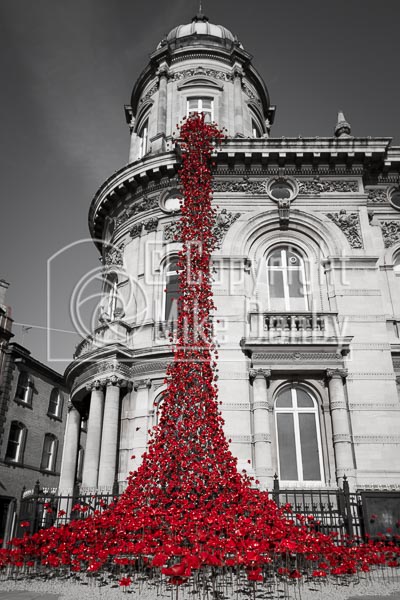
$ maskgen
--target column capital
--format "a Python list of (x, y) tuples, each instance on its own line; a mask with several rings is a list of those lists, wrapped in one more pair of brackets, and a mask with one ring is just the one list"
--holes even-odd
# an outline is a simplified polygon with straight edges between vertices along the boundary
[(86, 390), (89, 391), (98, 390), (102, 390), (106, 385), (106, 380), (104, 379), (96, 379), (86, 384)]
[(236, 64), (233, 69), (233, 75), (235, 78), (237, 77), (241, 79), (243, 77), (244, 73), (243, 68), (238, 64)]
[(343, 368), (339, 368), (335, 369), (327, 369), (326, 372), (326, 376), (328, 380), (331, 379), (346, 379), (348, 375), (348, 370)]
[(119, 377), (116, 375), (111, 375), (104, 380), (107, 387), (113, 386), (121, 388), (127, 388), (132, 387), (132, 382), (124, 378)]
[(270, 378), (271, 376), (271, 370), (269, 369), (263, 369), (259, 368), (261, 369), (250, 369), (249, 372), (249, 377), (251, 381), (253, 381), (258, 378), (265, 378), (266, 380)]
[(160, 78), (163, 77), (164, 77), (168, 78), (170, 74), (169, 68), (167, 64), (163, 63), (165, 64), (160, 65), (156, 72), (156, 76)]

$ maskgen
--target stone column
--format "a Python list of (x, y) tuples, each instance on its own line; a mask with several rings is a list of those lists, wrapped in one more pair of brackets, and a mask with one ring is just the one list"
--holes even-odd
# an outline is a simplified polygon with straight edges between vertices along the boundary
[(350, 487), (353, 487), (355, 480), (355, 473), (352, 446), (349, 418), (344, 389), (344, 384), (343, 380), (347, 377), (347, 369), (328, 369), (326, 373), (328, 380), (333, 436), (333, 441), (336, 465), (336, 477), (338, 485), (342, 486), (343, 482), (343, 477), (345, 474), (349, 482)]
[(162, 65), (157, 72), (159, 78), (158, 99), (157, 122), (157, 132), (155, 137), (151, 138), (152, 148), (152, 152), (161, 152), (165, 151), (166, 124), (167, 124), (167, 94), (168, 72), (168, 68), (166, 65)]
[(271, 436), (270, 427), (267, 380), (271, 375), (271, 371), (264, 369), (256, 369), (250, 371), (250, 377), (253, 381), (253, 417), (255, 456), (255, 469), (256, 477), (259, 481), (261, 486), (271, 490), (273, 478), (272, 467)]
[(82, 479), (82, 490), (97, 490), (101, 438), (103, 422), (104, 396), (104, 388), (105, 382), (97, 380), (89, 387), (92, 391), (91, 396), (86, 444), (84, 465)]
[(116, 465), (118, 446), (119, 418), (120, 408), (120, 389), (124, 384), (126, 387), (126, 381), (121, 380), (116, 376), (112, 376), (107, 381), (102, 434), (98, 482), (98, 489), (107, 492), (111, 492), (116, 478)]
[(234, 135), (236, 136), (244, 134), (243, 121), (243, 113), (242, 90), (242, 80), (243, 72), (240, 66), (236, 66), (234, 72)]
[(76, 470), (78, 455), (81, 420), (80, 412), (74, 407), (72, 403), (68, 403), (68, 414), (64, 440), (63, 452), (59, 486), (59, 494), (72, 494), (74, 489), (76, 474)]

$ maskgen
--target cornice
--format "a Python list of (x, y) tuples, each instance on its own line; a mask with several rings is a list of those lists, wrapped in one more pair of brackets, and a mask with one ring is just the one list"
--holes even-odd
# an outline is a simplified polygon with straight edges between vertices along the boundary
[(104, 182), (95, 195), (90, 206), (88, 219), (90, 232), (97, 246), (101, 247), (101, 241), (104, 219), (111, 207), (127, 196), (135, 193), (137, 189), (140, 185), (144, 193), (148, 187), (150, 182), (155, 182), (160, 183), (161, 178), (175, 179), (178, 168), (178, 160), (175, 152), (170, 151), (162, 154), (154, 155), (149, 155), (144, 159), (128, 165), (119, 170)]

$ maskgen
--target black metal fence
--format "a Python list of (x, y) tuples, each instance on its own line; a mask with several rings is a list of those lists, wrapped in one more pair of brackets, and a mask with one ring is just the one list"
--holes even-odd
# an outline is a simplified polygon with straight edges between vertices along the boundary
[(275, 475), (272, 496), (277, 505), (281, 507), (289, 504), (288, 514), (298, 514), (302, 516), (312, 516), (315, 529), (323, 533), (337, 532), (339, 539), (346, 535), (353, 537), (365, 538), (366, 529), (364, 525), (362, 501), (360, 493), (350, 493), (348, 482), (344, 477), (343, 488), (333, 489), (280, 489), (278, 479)]
[[(338, 541), (345, 541), (347, 536), (364, 540), (369, 536), (373, 538), (383, 537), (400, 541), (400, 492), (378, 490), (350, 492), (347, 480), (344, 476), (343, 488), (331, 489), (281, 489), (276, 475), (271, 496), (278, 506), (283, 507), (288, 506), (287, 515), (310, 516), (316, 530), (325, 533), (337, 532)], [(15, 535), (21, 537), (26, 532), (32, 534), (43, 528), (47, 528), (55, 524), (61, 525), (75, 519), (83, 518), (107, 507), (117, 498), (117, 494), (80, 494), (78, 488), (73, 495), (58, 495), (47, 490), (42, 490), (38, 481), (33, 490), (23, 492), (16, 521), (17, 525)]]

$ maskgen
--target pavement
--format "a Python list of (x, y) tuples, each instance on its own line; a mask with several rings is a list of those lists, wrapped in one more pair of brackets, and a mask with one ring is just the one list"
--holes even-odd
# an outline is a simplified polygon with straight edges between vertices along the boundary
[(51, 594), (40, 592), (18, 591), (0, 591), (0, 600), (57, 600), (61, 597), (57, 594)]
[[(126, 600), (130, 598), (137, 600), (171, 600), (171, 592), (165, 588), (158, 589), (153, 586), (137, 584), (126, 590), (122, 589), (117, 585), (100, 586), (85, 582), (80, 583), (62, 580), (27, 580), (20, 579), (16, 580), (0, 580), (0, 600)], [(307, 588), (307, 585), (291, 586), (288, 590), (287, 600), (400, 600), (400, 576), (383, 576), (378, 573), (373, 577), (356, 581), (352, 584), (338, 585), (333, 582)], [(179, 600), (194, 600), (193, 592), (179, 589)], [(234, 600), (245, 599), (244, 595), (234, 593)], [(257, 593), (256, 598), (266, 598), (266, 595)], [(276, 593), (276, 598), (283, 598), (282, 593)], [(248, 593), (245, 600), (249, 598)]]

